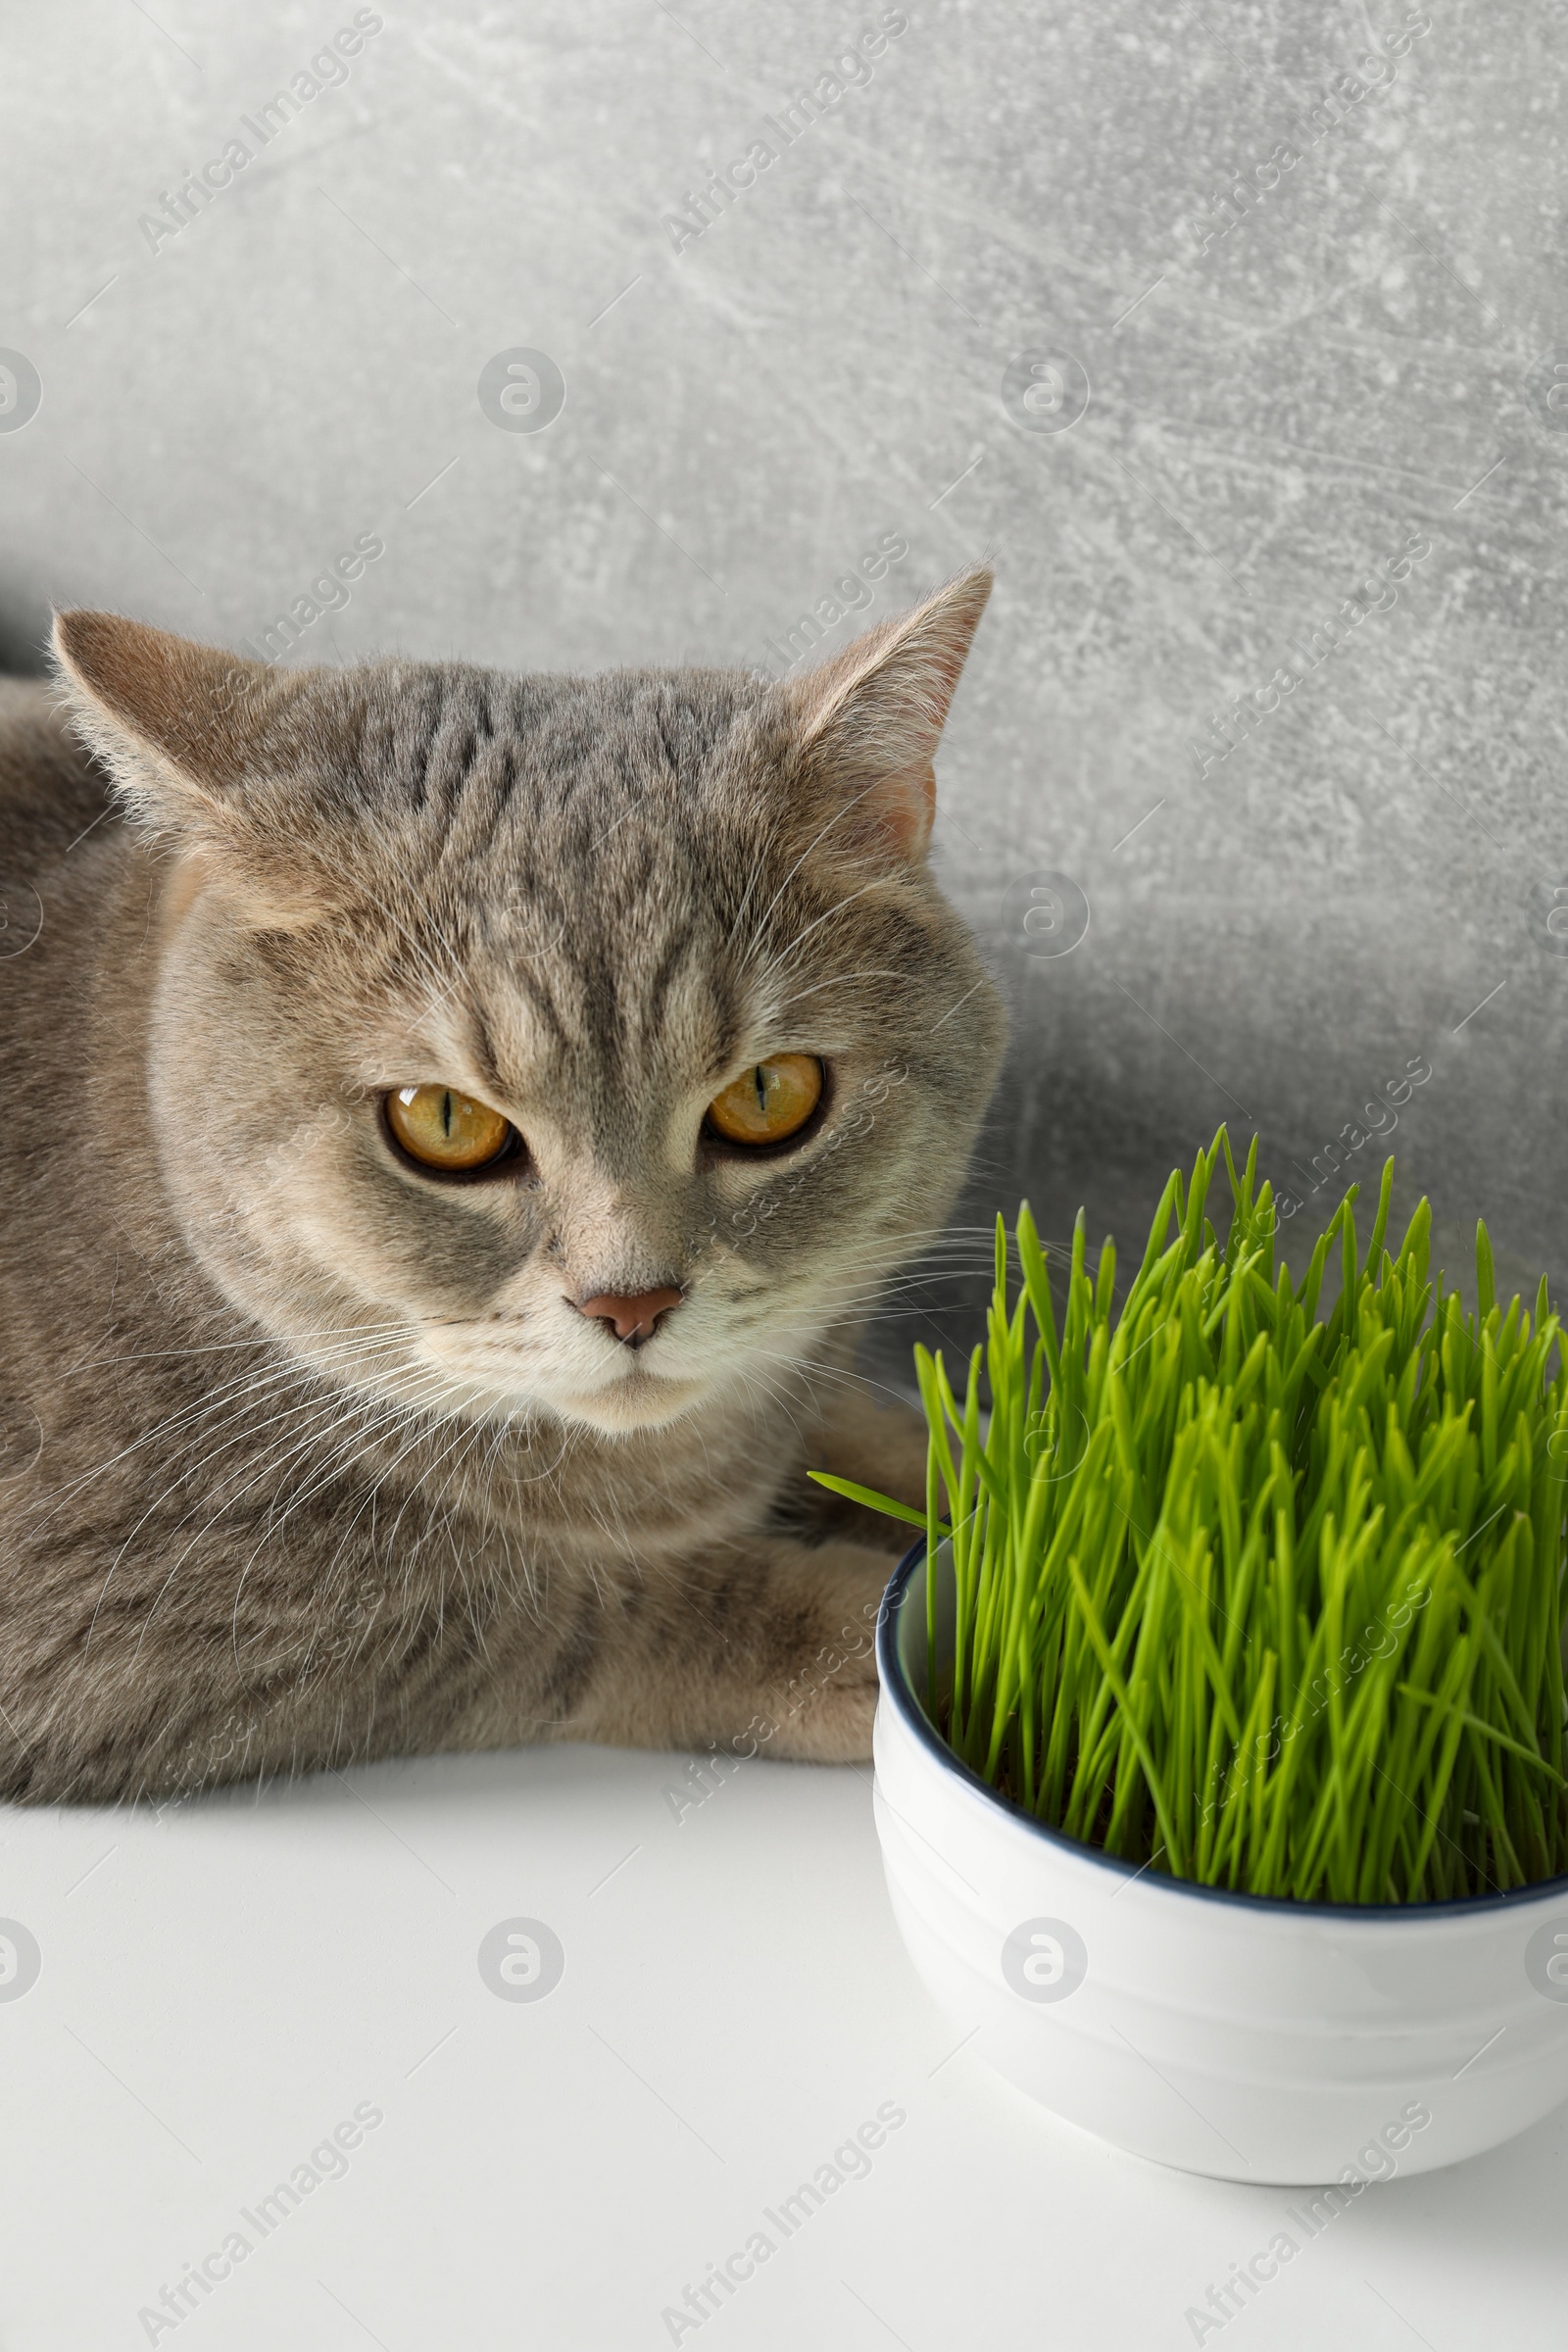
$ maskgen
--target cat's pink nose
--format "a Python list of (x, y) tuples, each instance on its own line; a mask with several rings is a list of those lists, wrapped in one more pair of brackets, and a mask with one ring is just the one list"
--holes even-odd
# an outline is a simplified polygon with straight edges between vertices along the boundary
[(579, 1310), (586, 1318), (599, 1320), (612, 1327), (616, 1338), (627, 1346), (639, 1347), (654, 1335), (662, 1317), (681, 1302), (682, 1293), (674, 1288), (663, 1288), (633, 1295), (601, 1294), (576, 1301)]

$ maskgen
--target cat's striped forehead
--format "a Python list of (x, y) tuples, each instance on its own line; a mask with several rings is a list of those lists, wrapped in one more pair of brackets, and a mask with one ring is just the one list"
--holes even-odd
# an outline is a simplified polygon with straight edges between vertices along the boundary
[(514, 954), (487, 953), (475, 959), (471, 996), (493, 1065), (503, 1078), (543, 1065), (562, 1075), (593, 1069), (602, 1083), (664, 1073), (667, 1064), (697, 1074), (722, 1073), (744, 1042), (765, 992), (753, 993), (722, 948), (708, 909), (689, 902), (685, 918), (672, 921), (646, 900), (640, 904), (581, 908), (576, 920), (546, 941), (526, 930)]
[[(800, 855), (804, 811), (790, 806), (790, 781), (765, 722), (762, 686), (734, 673), (620, 673), (595, 680), (511, 679), (446, 671), (417, 695), (399, 690), (385, 728), (363, 739), (360, 760), (382, 768), (406, 837), (398, 888), (366, 912), (371, 924), (411, 924), (420, 935), (416, 959), (444, 968), (476, 1026), (476, 1049), (504, 1082), (545, 1064), (608, 1085), (629, 1073), (718, 1077), (778, 1022), (801, 974), (790, 963), (792, 942), (847, 895)], [(841, 944), (829, 928), (818, 940), (813, 972)]]
[(359, 714), (351, 753), (360, 787), (385, 808), (404, 811), (417, 831), (432, 817), (459, 852), (505, 846), (515, 857), (544, 831), (554, 850), (569, 845), (584, 858), (650, 796), (694, 804), (715, 769), (753, 742), (767, 694), (763, 683), (734, 671), (616, 671), (595, 677), (520, 676), (464, 667), (421, 663), (390, 665), (376, 676), (376, 691)]

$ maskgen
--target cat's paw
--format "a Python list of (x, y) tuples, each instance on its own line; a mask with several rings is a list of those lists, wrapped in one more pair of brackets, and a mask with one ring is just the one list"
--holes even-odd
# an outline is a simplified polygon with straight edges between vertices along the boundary
[(783, 1759), (831, 1763), (854, 1763), (869, 1760), (878, 1684), (875, 1654), (876, 1628), (889, 1568), (885, 1558), (860, 1545), (837, 1542), (808, 1554), (785, 1604), (788, 1632), (780, 1664), (739, 1748)]
[[(900, 1399), (873, 1405), (867, 1398), (853, 1395), (845, 1398), (837, 1423), (816, 1430), (808, 1453), (809, 1468), (826, 1470), (923, 1511), (926, 1501), (928, 1431), (923, 1415)], [(907, 1525), (820, 1489), (811, 1490), (816, 1522), (845, 1537), (882, 1550), (903, 1552), (911, 1538)]]
[(901, 1401), (881, 1407), (864, 1426), (872, 1440), (867, 1469), (858, 1475), (861, 1482), (918, 1509), (925, 1509), (929, 1434), (924, 1415)]

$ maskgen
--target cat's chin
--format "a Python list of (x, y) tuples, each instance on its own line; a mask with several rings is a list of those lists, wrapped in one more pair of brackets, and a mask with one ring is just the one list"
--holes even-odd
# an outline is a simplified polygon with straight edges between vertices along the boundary
[(645, 1372), (605, 1389), (557, 1400), (555, 1409), (567, 1421), (586, 1426), (606, 1435), (616, 1436), (667, 1427), (685, 1417), (711, 1393), (708, 1382), (672, 1380)]

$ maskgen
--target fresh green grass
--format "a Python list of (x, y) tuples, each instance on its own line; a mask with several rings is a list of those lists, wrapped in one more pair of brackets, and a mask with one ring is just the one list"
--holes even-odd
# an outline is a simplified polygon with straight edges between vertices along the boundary
[[(1239, 1175), (1223, 1127), (1187, 1181), (1173, 1172), (1131, 1287), (1115, 1308), (1115, 1249), (1106, 1242), (1091, 1280), (1079, 1214), (1058, 1330), (1044, 1252), (1026, 1204), (1011, 1241), (998, 1219), (995, 1299), (960, 1400), (940, 1355), (915, 1350), (930, 1438), (926, 1514), (825, 1475), (818, 1482), (953, 1540), (957, 1640), (951, 1674), (935, 1677), (935, 1587), (927, 1587), (933, 1668), (927, 1707), (956, 1754), (986, 1780), (1056, 1830), (1179, 1879), (1297, 1900), (1403, 1903), (1482, 1894), (1568, 1872), (1563, 1633), (1568, 1379), (1543, 1279), (1533, 1323), (1518, 1299), (1498, 1308), (1486, 1227), (1477, 1228), (1478, 1318), (1428, 1274), (1430, 1210), (1420, 1202), (1396, 1257), (1385, 1250), (1394, 1169), (1388, 1162), (1366, 1258), (1358, 1257), (1351, 1188), (1298, 1282), (1276, 1258), (1271, 1188), (1254, 1191), (1257, 1142)], [(1233, 1201), (1223, 1244), (1204, 1210), (1222, 1153)], [(1319, 1320), (1318, 1299), (1336, 1247), (1343, 1273), (1333, 1310)]]

